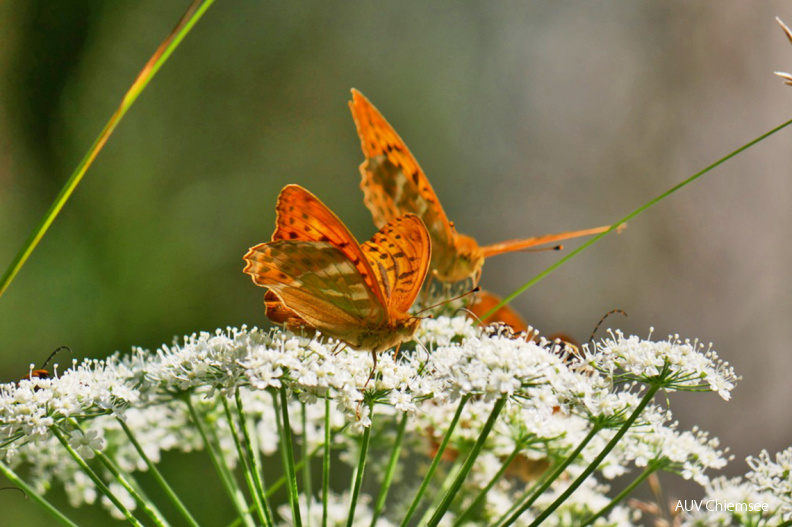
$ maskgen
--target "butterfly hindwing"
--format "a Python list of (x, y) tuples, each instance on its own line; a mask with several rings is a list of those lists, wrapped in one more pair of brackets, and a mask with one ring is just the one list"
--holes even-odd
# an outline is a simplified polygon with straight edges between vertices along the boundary
[(322, 242), (331, 244), (344, 254), (352, 263), (371, 290), (384, 305), (384, 298), (358, 242), (341, 220), (314, 195), (299, 185), (290, 184), (284, 187), (280, 192), (276, 206), (276, 229), (272, 236), (272, 241), (283, 240)]
[(270, 289), (294, 312), (316, 329), (331, 336), (341, 337), (365, 324), (382, 324), (387, 318), (385, 307), (378, 299), (354, 264), (341, 250), (326, 242), (288, 241), (280, 240), (262, 244), (252, 248), (245, 256), (247, 263), (244, 272), (250, 274), (256, 284)]
[(431, 244), (429, 235), (420, 218), (412, 213), (390, 221), (366, 243), (361, 247), (384, 293), (389, 313), (405, 313), (410, 309), (422, 287), (427, 274), (431, 255)]

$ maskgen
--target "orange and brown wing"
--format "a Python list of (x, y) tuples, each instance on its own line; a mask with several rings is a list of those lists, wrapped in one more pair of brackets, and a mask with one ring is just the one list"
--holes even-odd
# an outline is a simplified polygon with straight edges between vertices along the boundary
[(404, 314), (410, 309), (420, 291), (427, 274), (431, 258), (431, 243), (429, 235), (421, 219), (414, 214), (407, 214), (389, 222), (367, 242), (361, 247), (380, 285), (386, 299), (389, 314)]
[(254, 282), (273, 291), (286, 307), (322, 333), (346, 342), (354, 347), (358, 345), (367, 328), (383, 325), (387, 318), (387, 313), (385, 308), (351, 260), (338, 248), (326, 242), (290, 241), (279, 240), (258, 245), (250, 249), (244, 258), (247, 262), (244, 272), (250, 274)]
[(384, 306), (385, 299), (377, 285), (371, 269), (357, 241), (342, 221), (312, 193), (298, 185), (290, 184), (281, 189), (276, 206), (276, 229), (272, 236), (272, 241), (283, 240), (293, 240), (328, 243), (336, 247), (351, 261), (370, 288)]
[(350, 106), (366, 160), (360, 167), (362, 176), (361, 187), (364, 193), (364, 202), (371, 212), (376, 226), (381, 227), (391, 220), (409, 213), (415, 214), (421, 218), (432, 238), (434, 251), (446, 253), (453, 250), (454, 234), (452, 227), (427, 178), (403, 141), (375, 107), (359, 91), (353, 90)]

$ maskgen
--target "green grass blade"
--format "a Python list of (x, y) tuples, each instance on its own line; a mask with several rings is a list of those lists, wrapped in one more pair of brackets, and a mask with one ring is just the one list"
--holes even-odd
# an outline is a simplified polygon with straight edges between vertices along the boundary
[(121, 120), (142, 92), (185, 37), (215, 0), (194, 0), (176, 26), (151, 57), (124, 96), (119, 106), (110, 118), (59, 193), (55, 200), (24, 244), (0, 279), (0, 297), (4, 293), (37, 246), (80, 182), (88, 169), (96, 158)]
[(573, 250), (541, 272), (505, 298), (498, 304), (480, 318), (484, 320), (502, 307), (508, 304), (558, 268), (591, 246), (623, 224), (631, 220), (657, 203), (734, 157), (765, 139), (792, 124), (791, 119), (763, 134), (742, 146), (676, 185), (628, 214), (611, 225), (609, 229), (592, 237), (580, 246)]

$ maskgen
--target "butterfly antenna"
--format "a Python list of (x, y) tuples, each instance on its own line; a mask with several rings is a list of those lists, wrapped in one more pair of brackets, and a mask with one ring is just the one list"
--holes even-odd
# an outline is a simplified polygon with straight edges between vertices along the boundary
[(65, 350), (70, 351), (68, 352), (73, 353), (71, 349), (67, 346), (60, 346), (52, 352), (43, 364), (41, 368), (42, 369), (46, 369), (46, 367), (50, 362), (60, 351)]
[(614, 309), (604, 314), (594, 328), (587, 342), (592, 344), (596, 334), (596, 333), (605, 320), (612, 314), (620, 314), (626, 317), (629, 315), (623, 310), (619, 309)]
[(454, 311), (453, 315), (455, 316), (461, 312), (465, 312), (467, 315), (476, 320), (476, 322), (480, 325), (484, 325), (482, 320), (475, 313), (469, 309), (465, 307), (461, 307)]
[(535, 252), (556, 251), (560, 251), (564, 249), (564, 245), (559, 244), (554, 246), (546, 247), (528, 248), (519, 250), (514, 252), (524, 252), (526, 253), (531, 252), (531, 253)]
[[(464, 293), (452, 298), (444, 300), (434, 305), (425, 308), (416, 313), (416, 315), (435, 308), (440, 306), (460, 299), (471, 294), (475, 294), (481, 290), (480, 286), (476, 286), (476, 287)], [(421, 318), (417, 316), (413, 318)]]

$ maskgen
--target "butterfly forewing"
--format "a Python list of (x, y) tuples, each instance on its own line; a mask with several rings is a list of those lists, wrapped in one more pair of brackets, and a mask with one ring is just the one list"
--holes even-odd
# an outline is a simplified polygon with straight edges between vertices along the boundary
[(251, 275), (257, 285), (267, 287), (277, 295), (289, 309), (296, 313), (313, 327), (330, 336), (346, 339), (349, 334), (364, 325), (381, 325), (388, 319), (385, 307), (378, 299), (350, 259), (341, 250), (326, 242), (286, 241), (281, 240), (258, 245), (245, 254), (247, 264), (244, 271)]
[(352, 90), (353, 97), (350, 106), (366, 160), (360, 167), (362, 176), (361, 187), (364, 193), (364, 201), (371, 212), (376, 226), (381, 227), (391, 220), (408, 213), (416, 214), (422, 219), (434, 242), (433, 251), (441, 251), (446, 247), (453, 247), (453, 230), (427, 178), (403, 141), (375, 107), (358, 91)]
[(384, 293), (389, 314), (407, 313), (420, 291), (427, 274), (431, 252), (431, 244), (428, 233), (419, 217), (409, 214), (388, 223), (366, 243), (361, 247)]
[(385, 300), (372, 274), (372, 270), (363, 254), (357, 241), (340, 219), (315, 196), (301, 186), (292, 184), (284, 187), (279, 195), (276, 207), (276, 229), (272, 236), (272, 241), (283, 240), (323, 242), (333, 245), (347, 257), (359, 272), (364, 281), (383, 304)]

